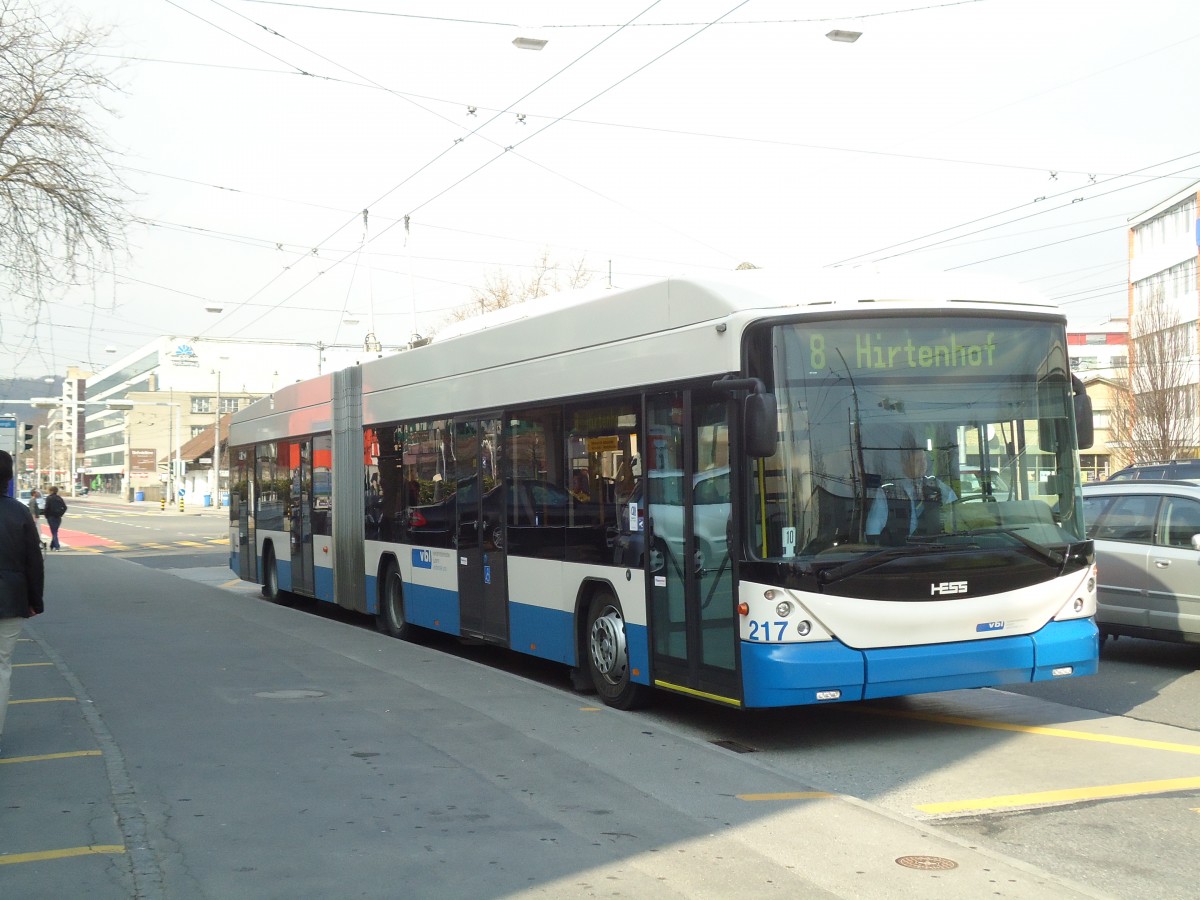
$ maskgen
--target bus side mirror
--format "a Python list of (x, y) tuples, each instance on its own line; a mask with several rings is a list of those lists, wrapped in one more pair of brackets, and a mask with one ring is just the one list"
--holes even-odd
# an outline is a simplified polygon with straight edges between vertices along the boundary
[(775, 395), (767, 393), (750, 393), (745, 398), (743, 422), (746, 454), (755, 458), (766, 458), (776, 454), (778, 439), (778, 413)]
[(1091, 448), (1094, 443), (1093, 411), (1090, 397), (1085, 392), (1075, 393), (1073, 398), (1074, 412), (1079, 450), (1085, 450)]

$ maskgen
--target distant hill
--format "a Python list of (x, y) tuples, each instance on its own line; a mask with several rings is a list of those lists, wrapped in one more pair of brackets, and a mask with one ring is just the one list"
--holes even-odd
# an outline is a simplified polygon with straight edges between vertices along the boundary
[(11, 401), (26, 401), (36, 397), (60, 397), (62, 392), (62, 377), (54, 377), (52, 383), (46, 383), (43, 378), (0, 378), (0, 413), (15, 414), (19, 421), (40, 423), (46, 420), (47, 411), (30, 407), (27, 403)]

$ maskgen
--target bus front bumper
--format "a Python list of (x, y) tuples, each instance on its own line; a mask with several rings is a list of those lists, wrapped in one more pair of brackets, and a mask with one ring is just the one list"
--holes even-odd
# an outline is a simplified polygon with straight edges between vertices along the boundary
[(1051, 622), (1034, 634), (935, 645), (857, 650), (836, 642), (777, 644), (741, 642), (745, 707), (778, 707), (865, 700), (894, 696), (1041, 681), (1095, 674), (1098, 668), (1099, 646), (1098, 631), (1091, 618)]

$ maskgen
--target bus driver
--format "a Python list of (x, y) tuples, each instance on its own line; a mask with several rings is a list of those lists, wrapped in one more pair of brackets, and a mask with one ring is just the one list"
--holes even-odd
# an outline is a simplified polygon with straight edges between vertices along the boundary
[(958, 500), (953, 489), (938, 479), (927, 476), (928, 461), (926, 451), (913, 441), (907, 441), (901, 451), (901, 466), (903, 477), (879, 488), (868, 514), (865, 531), (869, 542), (900, 546), (911, 535), (933, 535), (941, 532), (941, 506)]

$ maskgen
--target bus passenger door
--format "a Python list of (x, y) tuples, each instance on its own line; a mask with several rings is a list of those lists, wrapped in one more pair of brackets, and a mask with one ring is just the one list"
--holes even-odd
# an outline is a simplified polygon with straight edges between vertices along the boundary
[(258, 574), (254, 510), (256, 503), (256, 494), (254, 478), (253, 448), (239, 448), (231, 465), (231, 482), (230, 497), (231, 527), (230, 532), (231, 546), (237, 555), (238, 575), (243, 580), (257, 582)]
[(508, 643), (506, 558), (504, 549), (505, 501), (505, 485), (501, 467), (502, 421), (499, 417), (455, 421), (455, 474), (458, 479), (457, 536), (458, 579), (460, 612), (460, 629), (463, 634), (499, 643)]
[(728, 396), (707, 391), (687, 390), (649, 397), (644, 475), (647, 523), (646, 529), (654, 682), (664, 687), (685, 688), (711, 699), (737, 705), (741, 699), (737, 646), (738, 633), (728, 535), (731, 512), (731, 479), (729, 463)]
[(288, 462), (289, 466), (290, 495), (289, 510), (289, 538), (291, 558), (291, 591), (311, 595), (314, 587), (311, 513), (312, 481), (312, 439), (301, 439), (291, 443)]

